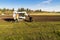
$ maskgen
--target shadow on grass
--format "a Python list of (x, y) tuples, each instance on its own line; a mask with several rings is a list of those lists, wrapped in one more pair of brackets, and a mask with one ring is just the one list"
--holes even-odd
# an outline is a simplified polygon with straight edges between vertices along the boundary
[(26, 22), (32, 22), (34, 20), (23, 20)]
[(12, 18), (4, 18), (3, 20), (8, 22), (12, 22), (10, 21), (14, 22), (16, 21)]
[[(4, 21), (11, 22), (16, 22), (16, 20), (15, 20), (12, 18), (3, 18)], [(25, 20), (27, 19), (23, 20), (23, 21), (28, 22), (32, 22), (34, 20)], [(18, 22), (19, 21), (17, 21), (17, 22)]]

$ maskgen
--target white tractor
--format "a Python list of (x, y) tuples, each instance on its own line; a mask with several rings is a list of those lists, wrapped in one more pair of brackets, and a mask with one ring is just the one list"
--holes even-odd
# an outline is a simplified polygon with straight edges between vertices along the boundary
[(14, 20), (21, 21), (27, 18), (25, 17), (29, 15), (25, 12), (19, 12), (15, 11), (14, 10), (13, 15)]

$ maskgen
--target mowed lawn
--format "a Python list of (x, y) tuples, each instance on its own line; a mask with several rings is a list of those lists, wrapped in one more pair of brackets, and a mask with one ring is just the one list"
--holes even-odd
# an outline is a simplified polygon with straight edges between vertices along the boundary
[(60, 40), (60, 21), (56, 22), (8, 22), (0, 21), (0, 40)]

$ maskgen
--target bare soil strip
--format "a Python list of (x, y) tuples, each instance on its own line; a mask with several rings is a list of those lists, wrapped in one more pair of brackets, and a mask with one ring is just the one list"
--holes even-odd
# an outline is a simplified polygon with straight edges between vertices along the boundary
[(60, 21), (60, 14), (59, 16), (57, 15), (47, 16), (49, 15), (42, 15), (44, 16), (40, 15), (32, 15), (34, 21)]
[[(35, 21), (39, 22), (42, 21), (60, 21), (60, 15), (51, 15), (53, 16), (49, 15), (51, 16), (45, 15), (31, 15), (34, 22)], [(11, 16), (0, 16), (0, 20), (9, 19), (9, 20), (13, 20), (13, 17)]]

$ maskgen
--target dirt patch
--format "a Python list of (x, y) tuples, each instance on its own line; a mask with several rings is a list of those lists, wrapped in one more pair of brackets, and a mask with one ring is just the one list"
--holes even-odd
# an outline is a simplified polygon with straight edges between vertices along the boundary
[[(41, 15), (31, 15), (33, 21), (41, 22), (42, 21), (60, 21), (60, 16), (55, 15), (55, 17), (53, 14), (53, 16)], [(12, 16), (0, 16), (0, 20), (9, 21), (14, 21)], [(28, 17), (28, 19), (29, 19), (29, 18)]]
[(32, 15), (33, 19), (33, 21), (60, 21), (60, 16), (48, 16), (44, 15), (46, 16), (38, 15)]

